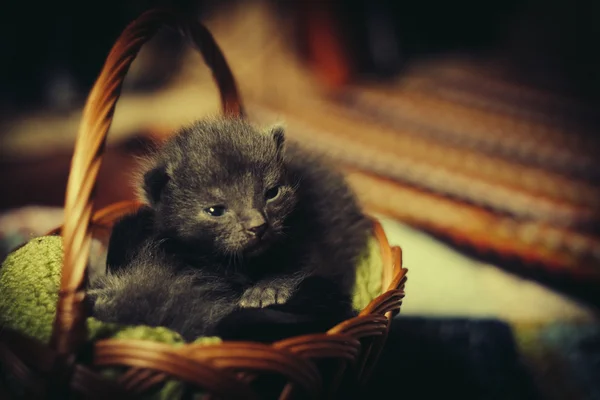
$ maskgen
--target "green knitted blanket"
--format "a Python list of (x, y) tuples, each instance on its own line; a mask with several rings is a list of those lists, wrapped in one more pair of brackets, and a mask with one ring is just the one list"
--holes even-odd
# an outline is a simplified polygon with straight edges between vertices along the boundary
[[(0, 269), (0, 328), (7, 327), (24, 333), (45, 343), (49, 341), (56, 309), (63, 255), (62, 240), (57, 236), (46, 236), (34, 239), (8, 256)], [(109, 338), (132, 339), (141, 339), (173, 344), (174, 346), (181, 345), (185, 342), (179, 334), (163, 327), (136, 326), (122, 326), (102, 322), (88, 317), (89, 340)], [(377, 241), (372, 238), (360, 259), (357, 274), (357, 280), (353, 301), (356, 309), (362, 309), (381, 292), (382, 261)], [(184, 386), (178, 382), (168, 382), (155, 393), (155, 398), (178, 398)], [(198, 338), (195, 343), (218, 343), (220, 338)], [(116, 371), (108, 368), (105, 372), (107, 376), (114, 376)]]

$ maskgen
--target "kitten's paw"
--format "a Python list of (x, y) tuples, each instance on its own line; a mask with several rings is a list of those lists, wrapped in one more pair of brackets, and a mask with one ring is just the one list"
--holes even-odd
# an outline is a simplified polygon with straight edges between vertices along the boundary
[(263, 308), (275, 304), (283, 304), (291, 297), (292, 289), (285, 287), (262, 286), (261, 284), (250, 288), (245, 291), (240, 300), (240, 306), (244, 308)]

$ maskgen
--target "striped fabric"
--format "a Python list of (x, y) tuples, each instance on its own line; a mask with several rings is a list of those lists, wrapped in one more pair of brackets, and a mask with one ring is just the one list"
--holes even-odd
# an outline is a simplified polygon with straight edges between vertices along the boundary
[(486, 256), (491, 255), (532, 270), (536, 268), (588, 282), (600, 281), (600, 208), (600, 158), (600, 141), (594, 135), (595, 113), (584, 105), (552, 94), (534, 90), (483, 73), (470, 62), (444, 62), (431, 67), (411, 70), (396, 82), (385, 85), (368, 85), (348, 87), (334, 94), (318, 94), (309, 90), (270, 100), (267, 94), (255, 97), (249, 105), (249, 114), (260, 120), (284, 119), (291, 135), (309, 148), (326, 153), (348, 170), (350, 180), (367, 207), (385, 213)]

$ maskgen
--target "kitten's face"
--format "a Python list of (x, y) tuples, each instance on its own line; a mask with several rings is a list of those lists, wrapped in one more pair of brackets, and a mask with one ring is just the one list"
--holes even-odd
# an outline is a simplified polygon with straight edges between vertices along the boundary
[(193, 209), (189, 219), (182, 224), (181, 234), (192, 239), (209, 233), (212, 237), (215, 248), (225, 254), (240, 253), (249, 256), (258, 255), (268, 248), (283, 232), (285, 219), (295, 206), (295, 195), (293, 187), (286, 181), (284, 173), (275, 166), (267, 167), (265, 172), (257, 175), (257, 171), (245, 171), (235, 174), (235, 178), (223, 184), (216, 182), (196, 197), (197, 204)]
[[(274, 136), (272, 132), (266, 134), (253, 131), (237, 132), (243, 135), (242, 139), (234, 140), (236, 132), (214, 137), (204, 131), (189, 133), (189, 137), (177, 144), (177, 162), (173, 164), (168, 172), (168, 179), (160, 191), (159, 198), (155, 205), (161, 227), (189, 243), (210, 246), (213, 250), (225, 255), (240, 254), (247, 256), (255, 256), (265, 251), (283, 234), (285, 220), (295, 206), (296, 200), (294, 183), (289, 181), (282, 160), (282, 137)], [(210, 140), (203, 136), (201, 141), (193, 140), (195, 135), (208, 135)]]

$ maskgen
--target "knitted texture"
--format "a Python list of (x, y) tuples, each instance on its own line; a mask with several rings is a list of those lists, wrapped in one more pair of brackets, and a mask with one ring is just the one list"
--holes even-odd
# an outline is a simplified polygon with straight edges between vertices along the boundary
[[(9, 255), (3, 263), (0, 269), (0, 327), (7, 327), (20, 331), (45, 343), (50, 339), (53, 320), (55, 315), (63, 256), (62, 239), (57, 236), (45, 236), (32, 240)], [(163, 327), (135, 326), (122, 326), (115, 324), (102, 322), (90, 317), (87, 322), (89, 339), (93, 341), (107, 338), (148, 340), (180, 346), (184, 344), (183, 338), (177, 333)], [(357, 309), (362, 309), (381, 292), (382, 263), (378, 242), (372, 237), (359, 259), (353, 303)], [(158, 385), (146, 397), (159, 400), (181, 398), (185, 391), (185, 384), (179, 381), (168, 380)], [(111, 379), (117, 379), (126, 369), (122, 368), (106, 368), (101, 371), (104, 376)], [(221, 339), (213, 337), (197, 338), (194, 343), (211, 344), (219, 343)], [(196, 396), (203, 394), (199, 391)]]
[[(0, 269), (0, 326), (5, 326), (25, 333), (45, 343), (49, 341), (56, 308), (62, 262), (62, 239), (57, 236), (46, 236), (31, 240), (25, 245), (8, 256)], [(353, 302), (356, 309), (362, 309), (374, 298), (381, 293), (382, 262), (378, 242), (373, 237), (359, 259)], [(90, 339), (96, 339), (112, 337), (117, 338), (144, 339), (168, 343), (183, 343), (181, 336), (165, 328), (159, 327), (123, 327), (98, 321), (89, 317), (88, 324)]]

